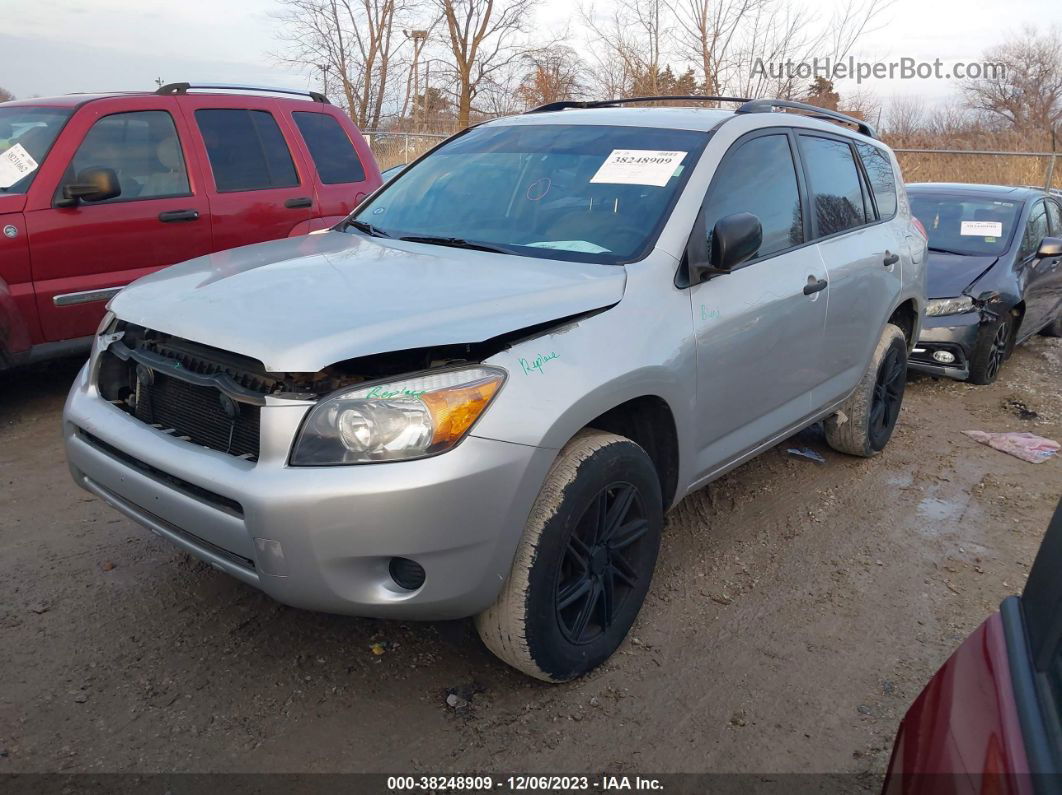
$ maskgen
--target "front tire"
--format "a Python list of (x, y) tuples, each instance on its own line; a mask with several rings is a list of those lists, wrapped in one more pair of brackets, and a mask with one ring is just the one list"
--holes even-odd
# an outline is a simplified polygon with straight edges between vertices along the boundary
[(901, 329), (893, 324), (887, 324), (864, 375), (856, 389), (839, 411), (846, 417), (842, 422), (837, 414), (830, 417), (824, 423), (826, 439), (831, 447), (840, 452), (863, 457), (871, 457), (878, 454), (888, 443), (897, 422), (905, 390), (908, 352), (906, 339)]
[(996, 324), (981, 327), (971, 359), (969, 381), (974, 384), (983, 385), (991, 384), (996, 380), (1003, 365), (1009, 356), (1013, 343), (1013, 318), (1008, 314)]
[(590, 429), (575, 436), (557, 456), (532, 510), (509, 575), (496, 602), (474, 620), (483, 643), (503, 661), (526, 674), (550, 682), (565, 682), (588, 672), (612, 656), (632, 626), (647, 593), (657, 557), (663, 523), (663, 509), (660, 482), (652, 461), (641, 447), (625, 437)]

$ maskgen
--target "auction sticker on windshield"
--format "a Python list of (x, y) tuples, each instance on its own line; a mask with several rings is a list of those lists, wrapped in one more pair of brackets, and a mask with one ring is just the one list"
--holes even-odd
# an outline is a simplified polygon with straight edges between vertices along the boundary
[(984, 221), (961, 221), (960, 236), (993, 237), (1002, 237), (1002, 222)]
[(603, 184), (626, 184), (665, 187), (688, 152), (649, 150), (613, 150), (591, 179), (590, 183)]
[(38, 164), (25, 148), (19, 143), (0, 154), (0, 188), (8, 188), (38, 168)]

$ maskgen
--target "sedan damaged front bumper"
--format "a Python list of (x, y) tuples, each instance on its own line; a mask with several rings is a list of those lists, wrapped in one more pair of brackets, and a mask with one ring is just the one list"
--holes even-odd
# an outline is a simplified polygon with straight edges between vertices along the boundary
[[(909, 358), (908, 366), (910, 370), (931, 375), (966, 380), (970, 372), (970, 359), (975, 349), (978, 335), (983, 322), (981, 312), (976, 311), (956, 315), (930, 316), (925, 317), (918, 340)], [(952, 361), (946, 361), (946, 354), (950, 354)]]

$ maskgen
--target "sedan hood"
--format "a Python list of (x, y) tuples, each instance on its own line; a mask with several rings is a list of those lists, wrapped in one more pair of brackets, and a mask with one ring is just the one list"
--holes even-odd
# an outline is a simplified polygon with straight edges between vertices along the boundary
[(112, 300), (110, 307), (121, 320), (255, 358), (272, 372), (314, 372), (337, 362), (371, 354), (429, 346), (480, 342), (509, 332), (618, 303), (623, 294), (626, 276), (624, 267), (540, 259), (371, 238), (337, 231), (248, 246), (211, 255), (170, 267), (132, 283)]
[(927, 270), (927, 294), (930, 299), (961, 296), (962, 292), (977, 280), (997, 262), (998, 257), (961, 255), (934, 251), (928, 253)]

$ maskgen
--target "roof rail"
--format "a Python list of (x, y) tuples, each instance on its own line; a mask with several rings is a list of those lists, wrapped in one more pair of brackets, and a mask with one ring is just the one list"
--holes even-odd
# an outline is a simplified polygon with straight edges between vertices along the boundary
[(755, 99), (747, 102), (736, 110), (737, 113), (748, 113), (771, 112), (777, 109), (783, 110), (787, 109), (800, 111), (814, 118), (838, 122), (853, 126), (862, 134), (872, 138), (877, 138), (876, 132), (872, 126), (865, 122), (852, 116), (799, 101), (776, 99)]
[(610, 107), (625, 104), (680, 100), (685, 101), (702, 101), (750, 103), (749, 98), (700, 95), (675, 95), (673, 96), (652, 96), (625, 98), (595, 101), (580, 101), (568, 100), (549, 103), (535, 108), (526, 112), (527, 114), (557, 111), (568, 109), (584, 109)]
[(225, 90), (275, 93), (310, 97), (312, 101), (324, 104), (331, 104), (326, 96), (315, 91), (245, 85), (201, 83), (194, 84), (187, 82), (177, 82), (163, 85), (154, 92), (159, 95), (169, 95), (186, 94), (190, 89), (197, 90)]

